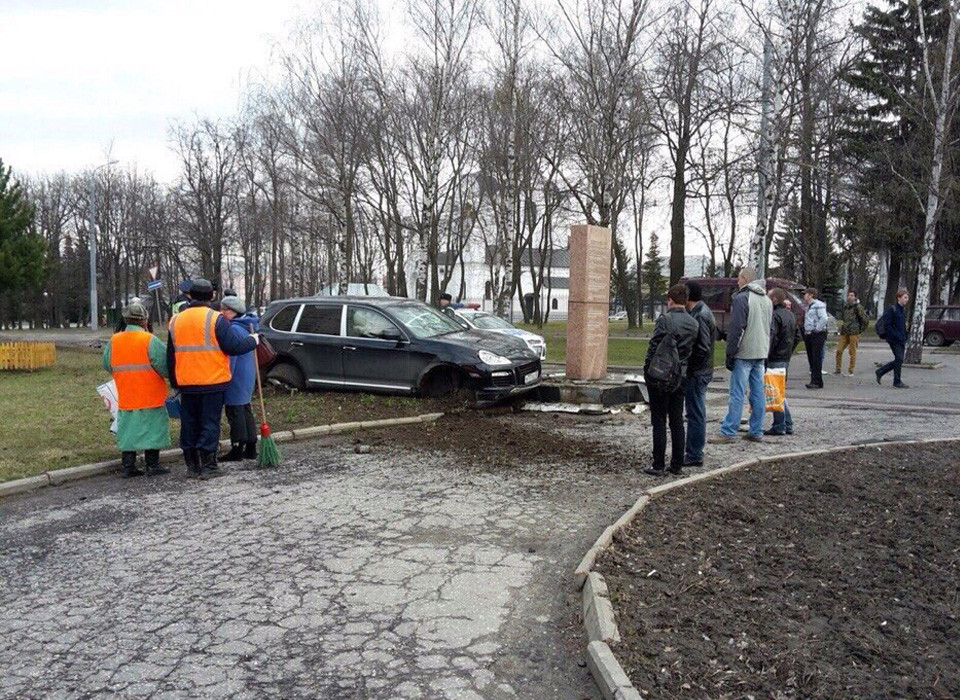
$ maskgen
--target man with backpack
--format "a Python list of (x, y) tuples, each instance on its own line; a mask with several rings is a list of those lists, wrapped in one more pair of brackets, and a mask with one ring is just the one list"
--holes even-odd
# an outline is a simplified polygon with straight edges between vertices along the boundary
[[(658, 318), (646, 355), (644, 367), (645, 382), (649, 392), (649, 402), (653, 432), (653, 465), (644, 472), (662, 477), (668, 471), (672, 474), (681, 474), (684, 461), (685, 439), (683, 412), (688, 364), (700, 330), (699, 324), (687, 311), (688, 291), (685, 285), (679, 284), (671, 287), (667, 294), (667, 311)], [(666, 426), (669, 417), (672, 449), (669, 471), (665, 467), (666, 436)]]
[(739, 291), (733, 297), (728, 325), (726, 351), (726, 368), (730, 370), (728, 412), (721, 424), (719, 435), (710, 440), (714, 443), (731, 443), (735, 441), (742, 414), (745, 393), (749, 385), (750, 418), (749, 431), (745, 439), (756, 442), (762, 441), (765, 406), (764, 381), (764, 365), (769, 353), (771, 323), (772, 319), (772, 301), (767, 297), (764, 283), (757, 279), (756, 269), (745, 267), (740, 272), (738, 278)]
[(892, 370), (894, 374), (894, 380), (893, 387), (898, 388), (910, 388), (901, 381), (901, 371), (904, 358), (907, 335), (905, 312), (905, 308), (909, 300), (909, 294), (905, 288), (898, 289), (896, 303), (890, 306), (878, 320), (875, 327), (878, 336), (887, 342), (893, 353), (895, 359), (876, 370), (876, 380), (879, 385), (883, 376)]

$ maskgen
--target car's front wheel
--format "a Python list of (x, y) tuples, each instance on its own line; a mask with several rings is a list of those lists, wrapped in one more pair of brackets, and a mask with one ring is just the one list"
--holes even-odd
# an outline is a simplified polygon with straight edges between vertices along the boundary
[(305, 379), (300, 369), (296, 366), (288, 362), (279, 362), (270, 371), (267, 376), (267, 381), (279, 387), (292, 390), (303, 391), (306, 387)]
[(940, 347), (946, 345), (946, 340), (944, 334), (939, 331), (931, 331), (926, 334), (925, 341), (927, 345), (934, 347)]
[(450, 397), (462, 397), (468, 403), (475, 403), (475, 391), (469, 386), (469, 382), (461, 371), (450, 367), (438, 367), (425, 374), (420, 383), (419, 390), (420, 396), (429, 398)]

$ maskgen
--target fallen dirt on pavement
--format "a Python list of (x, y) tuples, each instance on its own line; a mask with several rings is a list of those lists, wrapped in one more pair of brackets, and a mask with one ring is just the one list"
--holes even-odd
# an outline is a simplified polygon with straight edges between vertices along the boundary
[(960, 605), (960, 462), (955, 444), (875, 448), (755, 467), (674, 492), (652, 502), (633, 525), (620, 533), (596, 567), (607, 578), (623, 641), (614, 651), (639, 691), (664, 698), (812, 698), (873, 697), (960, 698)]

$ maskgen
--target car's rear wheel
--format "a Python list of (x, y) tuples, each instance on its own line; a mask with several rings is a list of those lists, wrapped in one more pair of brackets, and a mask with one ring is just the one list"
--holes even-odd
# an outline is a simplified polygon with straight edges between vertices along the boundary
[(306, 384), (303, 374), (298, 367), (288, 362), (280, 362), (273, 367), (269, 372), (267, 376), (267, 381), (276, 386), (286, 389), (301, 391), (305, 390)]
[(926, 334), (925, 341), (927, 345), (934, 347), (940, 347), (946, 345), (946, 340), (944, 334), (940, 331), (931, 331)]

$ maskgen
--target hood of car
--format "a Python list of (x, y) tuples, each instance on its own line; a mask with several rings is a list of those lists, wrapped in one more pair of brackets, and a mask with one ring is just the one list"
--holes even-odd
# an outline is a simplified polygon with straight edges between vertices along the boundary
[(456, 344), (465, 348), (477, 350), (484, 349), (510, 359), (521, 359), (535, 356), (523, 340), (501, 332), (476, 330), (466, 330), (441, 336), (442, 341)]

